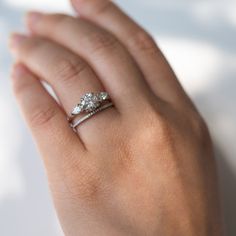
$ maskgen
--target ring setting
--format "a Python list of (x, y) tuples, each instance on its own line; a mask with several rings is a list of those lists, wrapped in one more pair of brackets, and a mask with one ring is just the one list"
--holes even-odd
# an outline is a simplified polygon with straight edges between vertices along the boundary
[[(68, 118), (70, 125), (73, 129), (76, 133), (77, 132), (76, 127), (86, 120), (88, 119), (99, 112), (113, 106), (113, 104), (111, 101), (109, 94), (106, 92), (101, 92), (97, 93), (89, 92), (82, 96), (80, 100), (80, 103), (75, 106), (72, 111), (71, 114)], [(76, 116), (83, 113), (87, 114), (86, 115), (75, 122), (73, 121)]]
[(95, 110), (102, 105), (100, 104), (105, 101), (110, 99), (110, 98), (107, 92), (101, 92), (96, 94), (91, 92), (90, 93), (86, 93), (82, 98), (81, 96), (80, 102), (73, 110), (71, 113), (72, 117), (73, 116), (77, 115), (85, 111), (86, 113), (91, 112)]

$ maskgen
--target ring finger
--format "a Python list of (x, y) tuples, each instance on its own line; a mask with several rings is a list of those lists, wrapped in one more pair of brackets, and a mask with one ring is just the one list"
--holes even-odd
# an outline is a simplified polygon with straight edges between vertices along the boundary
[[(25, 64), (29, 69), (41, 78), (42, 78), (51, 85), (67, 114), (70, 114), (72, 108), (78, 103), (81, 96), (88, 92), (100, 92), (106, 90), (91, 68), (83, 59), (57, 44), (45, 39), (37, 37), (28, 37), (23, 35), (15, 34), (13, 37), (14, 42), (18, 42), (16, 46), (14, 43), (13, 49), (18, 60)], [(79, 134), (85, 143), (87, 143), (87, 136), (91, 141), (89, 133), (94, 133), (95, 127), (97, 124), (97, 119), (99, 119), (100, 115), (96, 115), (92, 120), (78, 127)], [(102, 111), (107, 115), (98, 121), (100, 126), (102, 121), (105, 124), (116, 116), (119, 113), (113, 107), (110, 112)], [(82, 129), (86, 129), (86, 132), (83, 132)]]

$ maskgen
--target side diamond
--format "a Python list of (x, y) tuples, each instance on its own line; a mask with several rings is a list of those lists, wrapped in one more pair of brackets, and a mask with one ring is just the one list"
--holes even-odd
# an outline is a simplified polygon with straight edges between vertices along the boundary
[(77, 115), (81, 113), (83, 110), (83, 108), (79, 105), (77, 105), (73, 110), (71, 114), (73, 115)]
[(100, 101), (104, 101), (110, 98), (109, 97), (109, 96), (107, 92), (102, 92), (98, 94), (98, 96), (100, 100)]

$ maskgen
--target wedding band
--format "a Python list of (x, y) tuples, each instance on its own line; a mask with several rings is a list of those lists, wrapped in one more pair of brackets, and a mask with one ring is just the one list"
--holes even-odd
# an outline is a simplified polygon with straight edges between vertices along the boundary
[(111, 103), (108, 103), (94, 110), (83, 117), (74, 123), (72, 121), (70, 124), (71, 128), (76, 132), (77, 132), (76, 127), (78, 126), (85, 121), (96, 114), (108, 108), (113, 106), (113, 103), (109, 102)]

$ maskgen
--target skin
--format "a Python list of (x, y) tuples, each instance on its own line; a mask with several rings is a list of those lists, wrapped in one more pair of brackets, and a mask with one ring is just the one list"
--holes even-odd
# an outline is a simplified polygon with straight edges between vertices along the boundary
[[(125, 235), (198, 236), (223, 235), (219, 203), (215, 162), (210, 136), (206, 125), (191, 101), (182, 88), (168, 63), (151, 36), (118, 8), (114, 3), (104, 0), (73, 0), (72, 4), (79, 14), (80, 18), (58, 14), (50, 15), (32, 12), (27, 15), (27, 25), (31, 33), (30, 35), (12, 34), (9, 46), (17, 61), (12, 74), (12, 87), (20, 108), (32, 133), (45, 165), (54, 202), (64, 233), (69, 236), (88, 235)], [(105, 91), (110, 93), (114, 106), (94, 116), (79, 126), (76, 133), (69, 127), (66, 117), (78, 102), (81, 96), (90, 91)], [(58, 103), (44, 88), (41, 81), (47, 82), (53, 89), (58, 99)]]

